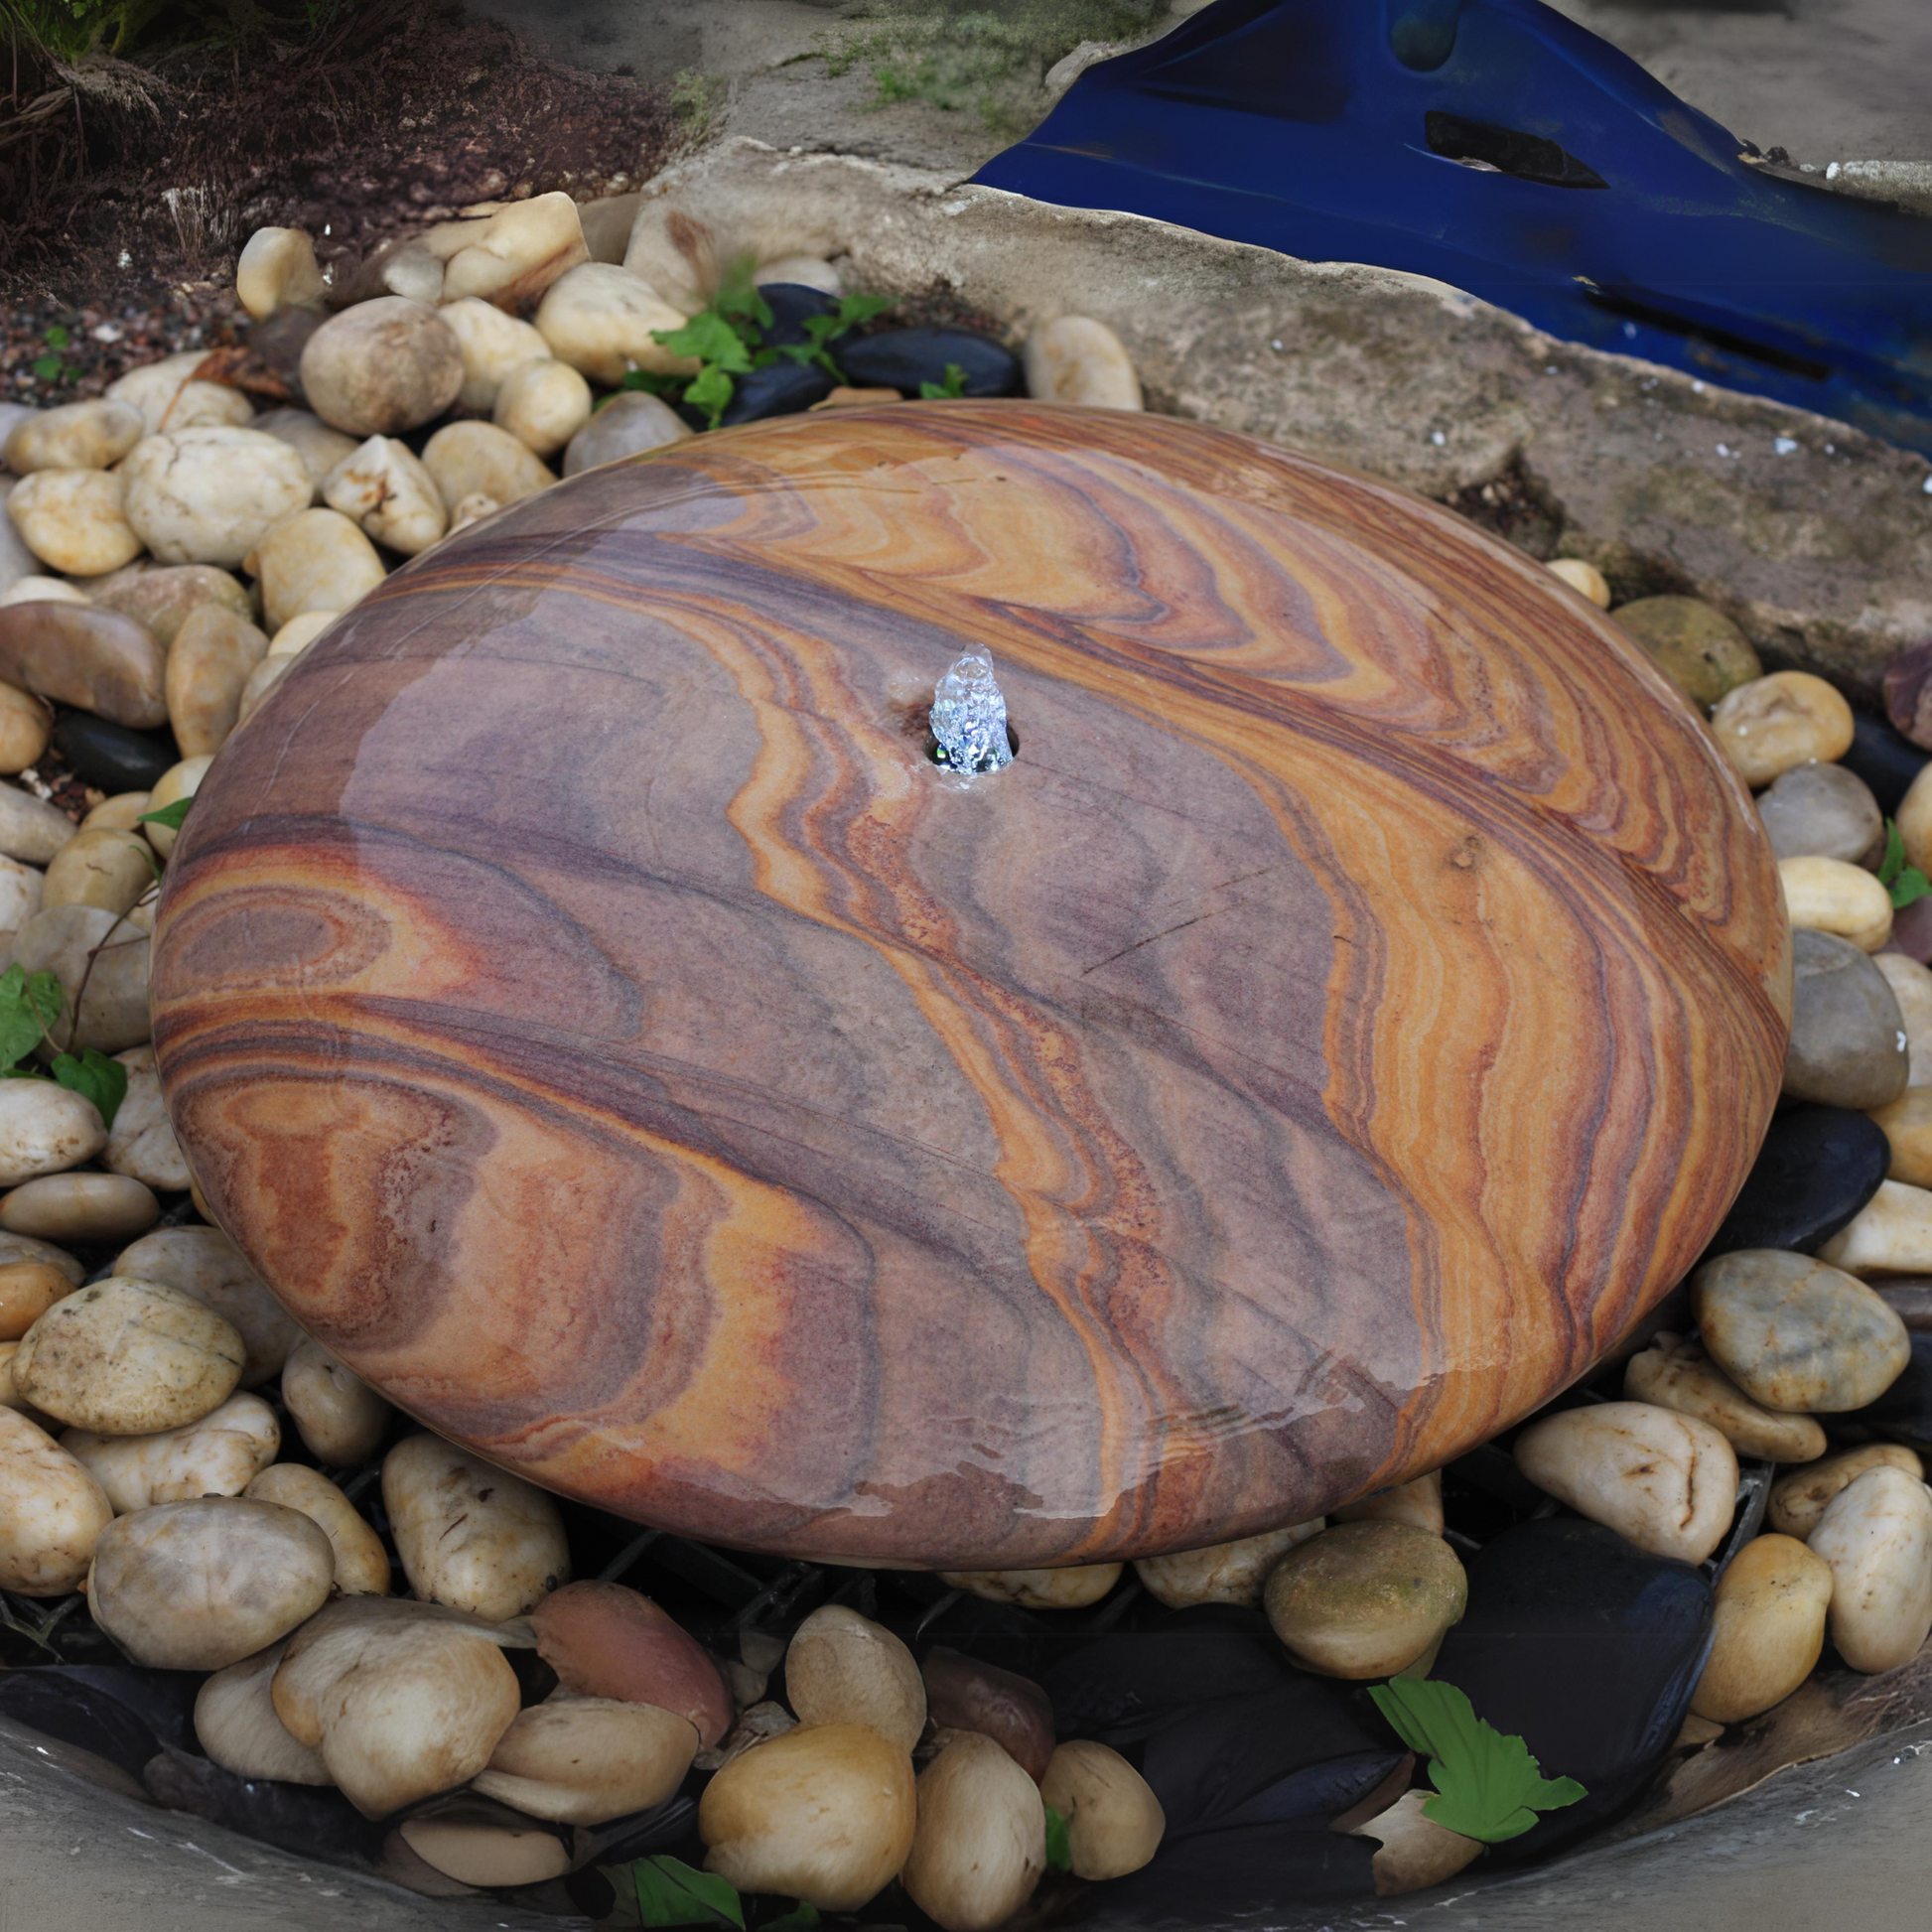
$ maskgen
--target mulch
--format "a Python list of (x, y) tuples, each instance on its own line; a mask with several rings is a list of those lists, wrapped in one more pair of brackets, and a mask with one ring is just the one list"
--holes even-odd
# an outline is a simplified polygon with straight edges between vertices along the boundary
[[(42, 406), (94, 393), (126, 369), (186, 346), (221, 347), (236, 341), (233, 256), (249, 232), (266, 223), (306, 227), (341, 281), (377, 243), (481, 202), (515, 200), (560, 189), (582, 201), (634, 188), (679, 151), (691, 132), (662, 94), (632, 77), (582, 72), (550, 62), (504, 26), (466, 20), (455, 0), (359, 0), (305, 45), (256, 38), (165, 53), (138, 67), (97, 57), (69, 69), (12, 49), (11, 91), (0, 93), (0, 399)], [(66, 346), (51, 348), (52, 331), (66, 331)]]

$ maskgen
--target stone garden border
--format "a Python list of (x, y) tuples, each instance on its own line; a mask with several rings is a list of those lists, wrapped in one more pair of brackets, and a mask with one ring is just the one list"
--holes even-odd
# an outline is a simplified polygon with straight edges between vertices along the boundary
[(853, 284), (908, 296), (942, 293), (1022, 335), (1035, 323), (1071, 311), (1107, 322), (1132, 353), (1153, 408), (1259, 436), (1371, 473), (1493, 521), (1482, 493), (1517, 512), (1535, 554), (1585, 557), (1605, 572), (1619, 601), (1668, 592), (1711, 601), (1743, 627), (1767, 665), (1826, 671), (1868, 695), (1889, 656), (1932, 635), (1932, 468), (1925, 459), (1823, 417), (1709, 385), (1660, 366), (1553, 340), (1492, 306), (1426, 278), (1356, 265), (1314, 264), (1135, 215), (1060, 208), (931, 173), (835, 154), (789, 154), (740, 136), (665, 171), (641, 194), (585, 210), (594, 252), (618, 260), (633, 207), (659, 197), (713, 227), (726, 249), (843, 257)]

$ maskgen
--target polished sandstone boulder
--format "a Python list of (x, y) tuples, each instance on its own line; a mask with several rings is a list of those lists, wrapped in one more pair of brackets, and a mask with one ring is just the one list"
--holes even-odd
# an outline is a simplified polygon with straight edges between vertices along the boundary
[[(539, 1483), (703, 1539), (793, 1553), (985, 1569), (1105, 1560), (1244, 1537), (1427, 1470), (1540, 1405), (1688, 1270), (1736, 1191), (1777, 1097), (1790, 963), (1772, 850), (1725, 759), (1635, 645), (1533, 563), (1431, 503), (1238, 436), (1175, 420), (1018, 403), (941, 402), (791, 416), (581, 474), (399, 570), (298, 661), (221, 753), (179, 843), (155, 938), (155, 1040), (179, 1137), (218, 1218), (310, 1332), (414, 1415)], [(1021, 749), (1006, 770), (967, 780), (929, 761), (923, 707), (967, 646), (991, 649)]]

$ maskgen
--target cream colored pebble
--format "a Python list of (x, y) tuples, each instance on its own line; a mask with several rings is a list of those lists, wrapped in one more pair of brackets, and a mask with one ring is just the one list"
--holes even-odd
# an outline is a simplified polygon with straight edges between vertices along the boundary
[[(201, 755), (184, 759), (164, 772), (151, 791), (149, 810), (160, 810), (184, 797), (193, 796), (212, 762), (212, 755)], [(150, 821), (141, 828), (158, 855), (165, 859), (172, 853), (178, 834), (177, 828)]]
[(1600, 609), (1607, 611), (1611, 603), (1611, 589), (1601, 571), (1586, 560), (1575, 558), (1558, 558), (1548, 562), (1546, 567), (1551, 573)]
[(60, 602), (88, 604), (92, 601), (88, 595), (65, 579), (37, 575), (20, 578), (0, 593), (0, 607), (29, 602)]
[(1831, 858), (1807, 856), (1780, 860), (1779, 871), (1791, 925), (1834, 933), (1868, 953), (1875, 953), (1889, 941), (1894, 913), (1888, 892), (1872, 874), (1858, 866)]
[(1121, 1563), (1051, 1569), (940, 1573), (942, 1582), (990, 1601), (1010, 1603), (1030, 1608), (1082, 1608), (1100, 1600), (1116, 1584), (1123, 1570)]
[(1932, 762), (1920, 769), (1898, 806), (1895, 819), (1909, 864), (1932, 877)]
[(1090, 317), (1062, 316), (1032, 331), (1024, 347), (1023, 360), (1029, 394), (1036, 399), (1133, 411), (1143, 409), (1142, 386), (1126, 348), (1112, 328)]
[(115, 571), (141, 554), (143, 545), (125, 516), (126, 483), (118, 473), (93, 470), (47, 470), (24, 478), (7, 496), (6, 509), (27, 548), (52, 570), (74, 576), (92, 577)]
[(310, 236), (302, 229), (270, 226), (256, 230), (239, 254), (236, 276), (236, 296), (251, 318), (260, 321), (282, 308), (315, 302), (324, 292), (325, 284)]
[(408, 446), (394, 438), (372, 435), (325, 480), (322, 493), (328, 506), (355, 521), (367, 536), (406, 556), (416, 555), (446, 534), (447, 509), (429, 473)]
[(1932, 1628), (1932, 1490), (1900, 1469), (1882, 1466), (1866, 1469), (1829, 1502), (1808, 1545), (1833, 1571), (1829, 1628), (1840, 1654), (1852, 1669), (1869, 1673), (1892, 1669), (1915, 1656)]
[(493, 421), (542, 459), (564, 448), (591, 417), (592, 393), (584, 376), (568, 364), (548, 355), (516, 365), (502, 380), (494, 404)]
[(1852, 1275), (1932, 1273), (1932, 1191), (1887, 1178), (1851, 1222), (1821, 1247), (1817, 1258)]
[(274, 632), (269, 644), (268, 656), (294, 655), (302, 651), (342, 614), (334, 611), (309, 611), (296, 616)]
[(509, 371), (528, 359), (548, 357), (552, 352), (542, 334), (531, 324), (516, 319), (477, 296), (446, 303), (438, 312), (457, 338), (464, 365), (464, 383), (459, 395), (459, 407), (475, 415), (492, 410), (500, 384)]
[(1719, 701), (1712, 716), (1712, 732), (1738, 773), (1754, 790), (1766, 786), (1785, 771), (1811, 759), (1834, 761), (1851, 749), (1854, 722), (1849, 704), (1839, 691), (1824, 679), (1801, 671), (1780, 671), (1733, 688)]

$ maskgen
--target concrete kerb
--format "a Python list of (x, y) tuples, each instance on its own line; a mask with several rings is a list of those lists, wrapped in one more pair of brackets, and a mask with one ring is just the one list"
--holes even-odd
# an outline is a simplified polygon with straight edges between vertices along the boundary
[(1068, 311), (1097, 316), (1123, 337), (1155, 407), (1269, 439), (1375, 475), (1489, 519), (1482, 492), (1515, 507), (1518, 540), (1535, 554), (1583, 556), (1603, 569), (1620, 599), (1668, 592), (1705, 597), (1738, 621), (1769, 664), (1827, 671), (1870, 691), (1889, 656), (1932, 633), (1932, 465), (1842, 424), (1642, 362), (1559, 342), (1479, 300), (1426, 279), (1364, 266), (1311, 263), (1131, 214), (1054, 207), (937, 173), (835, 154), (787, 152), (739, 136), (665, 172), (644, 192), (711, 225), (725, 250), (839, 255), (854, 284), (907, 295), (943, 291), (1021, 337), (1035, 323)]

